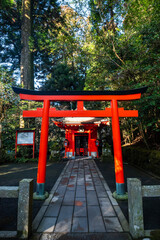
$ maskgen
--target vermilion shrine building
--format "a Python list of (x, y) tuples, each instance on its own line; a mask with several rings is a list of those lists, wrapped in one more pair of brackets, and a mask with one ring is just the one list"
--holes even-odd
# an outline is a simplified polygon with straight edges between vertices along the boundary
[[(73, 159), (77, 156), (87, 156), (91, 158), (98, 158), (98, 150), (99, 146), (98, 133), (97, 134), (98, 128), (99, 128), (107, 124), (109, 122), (105, 121), (100, 121), (94, 122), (94, 118), (90, 124), (90, 122), (84, 123), (84, 119), (83, 121), (79, 121), (80, 120), (79, 118), (73, 118), (72, 121), (64, 122), (63, 121), (59, 122), (54, 121), (54, 124), (60, 128), (65, 130), (65, 140), (64, 144), (65, 150), (65, 158)], [(78, 124), (77, 122), (78, 120), (79, 122)]]
[[(138, 89), (123, 91), (36, 91), (17, 88), (14, 87), (13, 89), (15, 93), (19, 94), (21, 100), (26, 100), (39, 101), (43, 102), (43, 108), (39, 108), (36, 110), (23, 111), (23, 117), (42, 117), (41, 133), (39, 155), (38, 167), (37, 180), (37, 186), (36, 197), (45, 197), (45, 187), (46, 165), (47, 155), (48, 141), (48, 137), (49, 117), (99, 117), (103, 118), (110, 117), (112, 118), (112, 134), (113, 138), (114, 160), (115, 169), (116, 187), (116, 195), (125, 195), (124, 175), (123, 168), (123, 164), (120, 132), (119, 119), (121, 117), (138, 117), (138, 110), (124, 110), (124, 108), (118, 108), (118, 101), (127, 101), (139, 99), (141, 98), (141, 94), (147, 90), (147, 87), (145, 87)], [(108, 101), (111, 103), (109, 107), (104, 110), (88, 110), (84, 108), (84, 101)], [(54, 102), (59, 101), (69, 101), (67, 102), (76, 101), (77, 103), (77, 110), (58, 110), (54, 107), (50, 108), (50, 101)], [(74, 143), (73, 134), (68, 134), (67, 132), (68, 136), (67, 137), (68, 139), (72, 138), (72, 153), (70, 149), (66, 150), (66, 154), (72, 154), (71, 157), (74, 157), (77, 150)], [(90, 149), (92, 144), (92, 137), (88, 132), (89, 145)], [(84, 154), (87, 154), (88, 151), (91, 156), (91, 148), (90, 151), (84, 149)], [(81, 135), (76, 136), (76, 127), (75, 130), (75, 139)], [(95, 143), (96, 136), (93, 136), (93, 140)], [(93, 151), (94, 155), (96, 151), (94, 147)], [(78, 138), (77, 139), (77, 145), (78, 143)]]

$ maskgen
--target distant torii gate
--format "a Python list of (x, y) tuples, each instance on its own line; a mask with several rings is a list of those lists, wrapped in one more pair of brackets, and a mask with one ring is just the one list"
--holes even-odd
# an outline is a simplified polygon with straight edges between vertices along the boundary
[[(21, 100), (43, 101), (43, 108), (38, 108), (35, 110), (23, 111), (23, 117), (42, 117), (40, 144), (37, 180), (37, 196), (45, 196), (45, 191), (44, 184), (45, 186), (46, 166), (47, 153), (48, 141), (48, 137), (49, 117), (112, 117), (112, 132), (113, 136), (114, 158), (115, 169), (116, 185), (116, 195), (125, 195), (124, 175), (123, 168), (122, 152), (119, 121), (119, 117), (138, 117), (138, 110), (124, 110), (124, 108), (118, 108), (118, 101), (126, 101), (131, 100), (140, 99), (142, 93), (146, 92), (147, 87), (132, 90), (122, 91), (39, 91), (29, 90), (13, 87), (15, 93), (19, 94)], [(83, 101), (111, 101), (111, 108), (107, 108), (104, 110), (85, 110)], [(77, 101), (77, 110), (56, 110), (56, 108), (50, 108), (50, 101)]]

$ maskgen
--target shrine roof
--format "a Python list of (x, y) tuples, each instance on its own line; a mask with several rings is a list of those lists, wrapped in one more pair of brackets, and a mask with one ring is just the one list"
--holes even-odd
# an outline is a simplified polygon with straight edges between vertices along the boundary
[(77, 129), (81, 127), (85, 128), (85, 130), (88, 129), (93, 129), (107, 125), (111, 125), (110, 124), (109, 120), (105, 120), (101, 118), (100, 117), (98, 122), (94, 120), (98, 120), (98, 118), (93, 118), (92, 121), (88, 122), (75, 122), (77, 121), (73, 122), (69, 122), (67, 121), (66, 123), (65, 119), (61, 121), (57, 121), (53, 120), (53, 123), (57, 126), (63, 129), (73, 129), (73, 130)]
[(113, 91), (109, 90), (105, 91), (45, 91), (29, 90), (21, 88), (13, 87), (12, 87), (14, 92), (18, 94), (36, 95), (57, 95), (55, 96), (62, 95), (71, 95), (69, 96), (78, 95), (127, 95), (141, 93), (145, 93), (147, 89), (147, 87), (137, 88), (139, 89), (123, 90), (119, 90)]

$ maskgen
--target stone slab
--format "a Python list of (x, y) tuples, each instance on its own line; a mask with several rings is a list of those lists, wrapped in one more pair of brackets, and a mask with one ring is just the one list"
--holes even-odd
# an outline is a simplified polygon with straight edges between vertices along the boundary
[(94, 185), (92, 181), (88, 181), (88, 183), (86, 180), (85, 187), (86, 185), (86, 190), (95, 190), (95, 189)]
[[(61, 180), (64, 175), (69, 163), (68, 161), (67, 163), (62, 171), (62, 172), (56, 182), (51, 190), (51, 192), (49, 193), (53, 194), (54, 194), (54, 193), (58, 186)], [(68, 172), (66, 177), (68, 177), (71, 175), (68, 176)]]
[(93, 177), (93, 181), (96, 187), (97, 186), (99, 185), (102, 186), (102, 183), (99, 177)]
[(88, 206), (88, 216), (89, 228), (89, 232), (105, 232), (105, 228), (104, 224), (100, 210), (99, 206)]
[(90, 205), (99, 205), (96, 193), (95, 191), (87, 191), (87, 204)]
[(45, 206), (49, 205), (49, 204), (51, 201), (53, 197), (53, 194), (49, 194), (49, 197), (44, 201), (43, 206)]
[(60, 213), (56, 224), (55, 231), (56, 232), (70, 232), (71, 230), (72, 215), (73, 213), (73, 206), (62, 206), (60, 210)]
[(83, 196), (84, 198), (86, 194), (85, 193), (85, 186), (77, 186), (76, 193), (76, 198), (79, 197), (83, 198)]
[(58, 186), (58, 187), (54, 193), (54, 197), (55, 196), (63, 197), (66, 191), (67, 185), (65, 186)]
[(1, 186), (0, 189), (0, 198), (18, 198), (18, 195), (19, 187), (13, 186), (9, 187), (7, 186)]
[(42, 234), (40, 238), (36, 238), (36, 236), (30, 240), (132, 240), (131, 236), (127, 233), (84, 233), (79, 233), (73, 232), (75, 233), (57, 233), (49, 233), (51, 234), (46, 233)]
[(88, 232), (88, 227), (87, 218), (85, 217), (74, 217), (73, 219), (72, 232)]
[[(60, 174), (59, 181), (55, 189), (53, 186), (54, 191), (45, 205), (49, 204), (45, 210), (42, 217), (39, 220), (39, 232), (41, 228), (47, 226), (47, 218), (56, 219), (55, 225), (48, 225), (48, 231), (44, 230), (44, 235), (41, 231), (41, 240), (46, 238), (43, 236), (47, 236), (46, 240), (50, 239), (59, 239), (60, 234), (62, 238), (71, 240), (71, 231), (75, 238), (76, 234), (83, 234), (76, 240), (82, 239), (86, 236), (92, 236), (92, 239), (97, 235), (94, 234), (99, 234), (97, 240), (102, 240), (101, 234), (107, 233), (105, 240), (112, 240), (112, 233), (115, 237), (117, 232), (122, 233), (122, 231), (127, 231), (127, 222), (118, 205), (117, 201), (112, 196), (112, 194), (107, 184), (93, 160), (83, 160), (82, 158), (79, 160), (72, 160), (68, 162), (68, 166), (63, 173), (63, 177)], [(115, 240), (121, 240), (120, 238), (113, 238)], [(122, 240), (129, 240), (127, 237)], [(106, 237), (111, 235), (111, 238)], [(53, 238), (49, 237), (53, 235)], [(69, 236), (69, 238), (65, 237)]]
[(69, 183), (69, 185), (72, 184), (76, 184), (77, 178), (76, 176), (72, 175), (71, 175), (69, 179), (68, 185)]
[(85, 172), (85, 180), (88, 181), (92, 181), (92, 176), (90, 174), (86, 174)]
[(123, 232), (123, 230), (117, 217), (104, 217), (105, 227), (106, 225), (106, 231), (109, 232)]
[(76, 184), (68, 184), (67, 187), (67, 191), (75, 191), (76, 187)]
[(42, 218), (43, 218), (43, 214), (44, 215), (47, 208), (47, 206), (42, 206), (35, 218), (32, 224), (32, 230), (35, 231), (38, 227)]
[(68, 184), (69, 178), (70, 177), (62, 177), (62, 178), (59, 184), (61, 186), (62, 185), (63, 186)]
[(61, 204), (63, 200), (63, 198), (58, 196), (53, 196), (53, 197), (50, 202), (50, 205), (55, 204), (59, 204), (57, 203)]
[(95, 186), (98, 197), (108, 197), (107, 193), (104, 187), (102, 186)]
[(96, 178), (99, 177), (98, 173), (96, 172), (92, 172), (92, 177)]
[(85, 182), (84, 177), (78, 177), (77, 180), (77, 185), (83, 185), (84, 187)]
[(0, 231), (0, 239), (6, 239), (4, 238), (10, 239), (18, 237), (17, 236), (17, 231)]
[(76, 217), (86, 217), (87, 215), (86, 205), (86, 201), (83, 199), (79, 199), (81, 198), (75, 200), (74, 215)]
[(70, 190), (66, 191), (62, 204), (63, 205), (74, 205), (75, 191), (68, 191)]
[(43, 221), (41, 222), (39, 227), (38, 228), (37, 232), (49, 232), (49, 233), (53, 232), (53, 231), (55, 227), (56, 218), (54, 217), (45, 217), (41, 220)]
[(56, 204), (51, 204), (50, 207), (49, 205), (45, 214), (45, 217), (57, 217), (58, 216), (61, 205), (60, 203), (54, 203)]
[(111, 191), (107, 191), (108, 196), (112, 204), (112, 205), (117, 206), (118, 206), (118, 202), (112, 197), (112, 195)]
[(114, 206), (115, 211), (118, 217), (122, 227), (125, 232), (129, 232), (129, 225), (126, 219), (119, 206)]
[(108, 185), (104, 179), (102, 179), (102, 182), (104, 187), (106, 191), (109, 191), (110, 190)]
[(100, 207), (102, 212), (102, 215), (107, 217), (108, 215), (108, 217), (111, 216), (116, 216), (115, 212), (109, 199), (110, 198), (99, 198)]

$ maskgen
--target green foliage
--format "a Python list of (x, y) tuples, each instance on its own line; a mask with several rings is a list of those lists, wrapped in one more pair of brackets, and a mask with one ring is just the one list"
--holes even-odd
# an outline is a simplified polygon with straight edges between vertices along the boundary
[[(84, 17), (81, 10), (84, 1), (75, 0), (74, 3), (77, 9), (69, 7), (68, 4), (60, 6), (57, 1), (33, 0), (33, 35), (29, 43), (31, 51), (34, 53), (35, 73), (36, 79), (43, 80), (43, 89), (50, 90), (115, 90), (139, 88), (148, 85), (147, 93), (143, 95), (141, 99), (137, 101), (119, 103), (119, 107), (125, 107), (125, 109), (139, 109), (139, 118), (121, 119), (121, 129), (123, 133), (125, 142), (133, 143), (136, 138), (143, 139), (147, 147), (158, 149), (160, 145), (160, 74), (160, 67), (159, 63), (160, 55), (160, 5), (158, 0), (131, 0), (127, 1), (121, 0), (105, 0), (101, 1), (95, 0), (89, 0), (88, 11)], [(8, 69), (16, 69), (19, 67), (21, 46), (20, 41), (21, 17), (21, 1), (16, 0), (14, 1), (9, 0), (7, 1), (2, 1), (3, 5), (0, 18), (1, 22), (0, 29), (2, 35), (0, 47), (1, 57), (1, 63), (12, 63)], [(28, 109), (28, 104), (20, 105), (13, 95), (11, 89), (12, 80), (12, 72), (0, 68), (0, 74), (4, 76), (0, 86), (2, 90), (1, 95), (2, 109), (1, 118), (3, 118), (4, 140), (4, 145), (9, 141), (8, 137), (18, 125), (19, 121), (19, 113), (24, 109)], [(93, 102), (84, 104), (89, 109), (103, 109), (109, 105), (109, 103), (99, 102), (97, 103)], [(28, 119), (26, 122), (27, 126), (34, 126), (34, 121)], [(53, 142), (52, 129), (50, 129), (50, 138)], [(53, 128), (53, 132), (58, 135), (58, 131)], [(56, 107), (61, 106), (56, 103)], [(34, 105), (30, 104), (30, 108)], [(13, 143), (14, 135), (12, 138)]]
[(59, 161), (60, 159), (60, 155), (61, 145), (59, 145), (57, 141), (53, 141), (49, 143), (48, 146), (50, 154), (49, 156), (49, 160), (52, 161)]
[(2, 2), (2, 6), (0, 10), (0, 23), (1, 21), (0, 28), (0, 36), (1, 34), (0, 43), (0, 53), (1, 51), (0, 58), (0, 62), (4, 64), (8, 69), (15, 70), (20, 67), (19, 66), (20, 62), (21, 40), (20, 36), (21, 22), (21, 1), (3, 0)]
[(86, 49), (91, 57), (90, 62), (90, 66), (87, 70), (85, 85), (85, 90), (130, 89), (138, 88), (144, 86), (148, 86), (148, 92), (142, 96), (141, 100), (123, 103), (119, 103), (119, 106), (125, 107), (125, 109), (139, 109), (139, 119), (124, 119), (121, 121), (122, 131), (127, 131), (127, 138), (129, 134), (130, 142), (141, 135), (147, 147), (149, 146), (155, 148), (160, 145), (160, 143), (158, 139), (160, 126), (160, 113), (159, 109), (160, 103), (160, 69), (159, 65), (160, 51), (160, 33), (160, 6), (159, 1), (155, 0), (151, 1), (147, 0), (142, 0), (138, 1), (134, 0), (128, 1), (94, 1), (90, 0), (91, 14), (90, 20), (91, 22), (91, 36), (87, 37), (90, 42)]
[(1, 4), (3, 8), (6, 7), (10, 7), (14, 5), (15, 3), (15, 1), (13, 0), (1, 0)]
[(18, 163), (22, 163), (33, 162), (38, 162), (38, 158), (33, 158), (21, 157), (17, 157), (15, 161)]
[(127, 162), (136, 166), (138, 166), (149, 171), (158, 175), (159, 177), (160, 173), (160, 169), (159, 165), (160, 157), (160, 151), (154, 150), (148, 150), (141, 147), (136, 147), (131, 146), (127, 147), (123, 147), (122, 149), (124, 161), (128, 161)]
[(113, 161), (113, 157), (111, 148), (111, 144), (110, 146), (109, 144), (105, 142), (104, 144), (103, 142), (102, 153), (101, 160), (104, 161), (108, 161), (106, 162)]
[[(58, 4), (56, 0), (48, 1), (41, 0), (39, 1), (35, 0), (31, 1), (32, 5), (32, 36), (29, 44), (30, 48), (34, 54), (34, 65), (35, 75), (37, 78), (41, 76), (41, 77), (45, 78), (48, 71), (50, 66), (51, 67), (53, 63), (50, 59), (51, 57), (48, 53), (50, 49), (48, 46), (53, 38), (55, 42), (58, 30), (58, 25), (60, 21), (60, 9)], [(21, 41), (21, 34), (22, 12), (22, 0), (10, 0), (6, 1), (2, 1), (2, 7), (0, 11), (0, 33), (2, 37), (0, 41), (0, 50), (1, 54), (0, 61), (4, 63), (8, 69), (16, 70), (20, 69)], [(53, 35), (50, 35), (50, 32), (53, 32)], [(10, 63), (10, 65), (7, 64)]]
[[(40, 103), (36, 103), (20, 102), (19, 97), (18, 95), (13, 92), (12, 87), (15, 83), (15, 78), (14, 80), (12, 71), (8, 71), (6, 68), (0, 67), (0, 131), (0, 138), (2, 142), (2, 150), (3, 154), (1, 154), (2, 158), (2, 160), (5, 159), (5, 161), (14, 161), (15, 149), (16, 129), (18, 129), (20, 124), (20, 116), (22, 115), (22, 111), (32, 107), (34, 104), (34, 108), (42, 106), (42, 104)], [(32, 119), (26, 119), (25, 122), (27, 128), (35, 127), (35, 121)], [(32, 156), (32, 149), (30, 155), (31, 156), (25, 156), (28, 154), (24, 147), (21, 147), (21, 153), (18, 155), (28, 157)], [(39, 123), (38, 125), (38, 122), (36, 126), (37, 128), (37, 133), (38, 131)]]
[(48, 75), (48, 79), (45, 83), (43, 89), (52, 91), (51, 90), (55, 91), (62, 90), (82, 90), (83, 86), (83, 78), (81, 78), (78, 74), (73, 71), (72, 67), (70, 67), (64, 64), (60, 64), (54, 67), (53, 68), (52, 72), (49, 77)]
[(15, 94), (14, 93), (12, 89), (12, 85), (14, 84), (14, 80), (12, 76), (12, 72), (8, 71), (4, 68), (0, 67), (0, 123), (2, 130), (2, 145), (4, 150), (7, 151), (12, 151), (14, 150), (15, 138), (15, 128), (18, 127), (19, 110), (19, 97)]
[(8, 152), (4, 149), (0, 149), (0, 163), (2, 163), (13, 162), (15, 157), (15, 152), (11, 151), (13, 152)]

